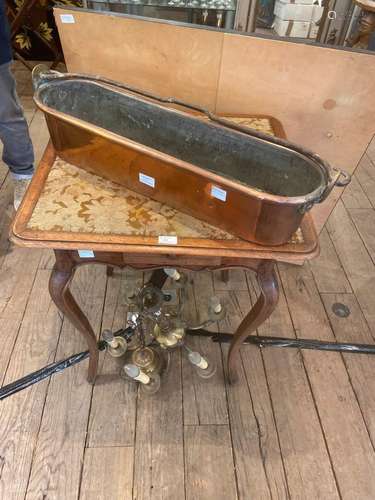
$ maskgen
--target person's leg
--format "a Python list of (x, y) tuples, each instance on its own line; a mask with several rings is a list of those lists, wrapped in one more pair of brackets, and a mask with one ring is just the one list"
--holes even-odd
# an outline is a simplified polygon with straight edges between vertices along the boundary
[(3, 154), (3, 161), (6, 163), (15, 179), (24, 179), (31, 178), (34, 170), (33, 167), (34, 157), (32, 144), (30, 138), (26, 121), (16, 93), (16, 86), (15, 81), (11, 72), (11, 63), (0, 65), (0, 139), (4, 144)]
[(0, 65), (0, 139), (4, 145), (3, 152), (3, 161), (9, 167), (12, 176), (15, 182), (14, 205), (17, 209), (23, 197), (34, 171), (33, 167), (34, 157), (33, 149), (29, 134), (28, 128), (16, 91), (16, 84), (10, 69), (11, 63)]

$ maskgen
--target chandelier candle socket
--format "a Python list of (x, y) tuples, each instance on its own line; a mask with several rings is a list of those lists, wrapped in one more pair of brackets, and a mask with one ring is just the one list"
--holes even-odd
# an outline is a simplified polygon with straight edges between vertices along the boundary
[(164, 272), (175, 281), (176, 281), (180, 280), (181, 276), (181, 275), (176, 269), (168, 268), (164, 268)]
[(191, 363), (201, 369), (204, 370), (208, 368), (208, 363), (206, 359), (197, 352), (196, 351), (192, 351), (188, 353), (188, 358)]
[(121, 357), (126, 353), (127, 349), (127, 344), (126, 340), (122, 337), (118, 336), (114, 336), (110, 330), (104, 330), (102, 334), (102, 338), (106, 343), (106, 348), (108, 353), (113, 357)]
[(145, 373), (141, 371), (139, 367), (133, 364), (125, 364), (123, 368), (127, 376), (143, 384), (149, 384), (150, 382), (150, 377)]
[(197, 375), (201, 378), (208, 379), (214, 376), (216, 372), (216, 363), (210, 362), (198, 352), (191, 349), (185, 344), (184, 347), (188, 354), (188, 359), (191, 364), (195, 367)]
[(118, 342), (115, 338), (111, 330), (104, 330), (102, 334), (102, 337), (105, 342), (111, 347), (115, 350), (118, 346)]

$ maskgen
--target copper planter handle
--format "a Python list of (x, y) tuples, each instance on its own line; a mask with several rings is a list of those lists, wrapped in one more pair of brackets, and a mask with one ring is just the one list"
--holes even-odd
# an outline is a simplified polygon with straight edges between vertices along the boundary
[(323, 202), (328, 196), (331, 192), (335, 186), (340, 187), (344, 187), (348, 185), (351, 181), (351, 174), (350, 174), (344, 170), (339, 169), (335, 168), (330, 169), (335, 174), (331, 178), (324, 191), (320, 199), (317, 203)]
[[(336, 179), (335, 186), (342, 187), (344, 187), (348, 185), (351, 181), (352, 175), (345, 171), (345, 170), (333, 169), (336, 170), (340, 173)], [(343, 177), (342, 181), (341, 179), (340, 181), (340, 177)]]

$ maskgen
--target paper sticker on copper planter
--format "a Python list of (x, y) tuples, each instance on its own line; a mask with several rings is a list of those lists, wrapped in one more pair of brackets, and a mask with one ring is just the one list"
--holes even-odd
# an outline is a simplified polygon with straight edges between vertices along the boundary
[(222, 189), (217, 186), (212, 186), (211, 191), (211, 196), (224, 202), (226, 201), (227, 193), (228, 192)]
[(150, 187), (154, 188), (156, 183), (155, 178), (152, 177), (147, 175), (140, 172), (139, 173), (139, 182), (140, 182)]

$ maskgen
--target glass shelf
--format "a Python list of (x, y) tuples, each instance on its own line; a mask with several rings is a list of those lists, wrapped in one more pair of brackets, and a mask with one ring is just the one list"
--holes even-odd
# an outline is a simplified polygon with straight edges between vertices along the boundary
[(141, 0), (122, 0), (116, 1), (96, 0), (92, 0), (88, 3), (94, 6), (100, 6), (103, 10), (111, 6), (122, 6), (120, 5), (129, 6), (158, 7), (168, 8), (191, 9), (205, 11), (236, 11), (236, 0), (158, 0), (145, 1)]

